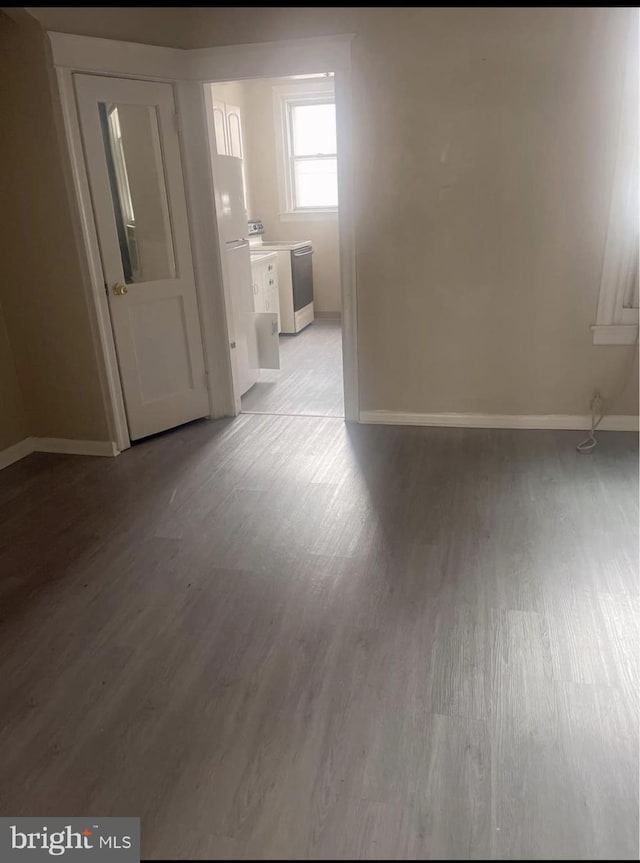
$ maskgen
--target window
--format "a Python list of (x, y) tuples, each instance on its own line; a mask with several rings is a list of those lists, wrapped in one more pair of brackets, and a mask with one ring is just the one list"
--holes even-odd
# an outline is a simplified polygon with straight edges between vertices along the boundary
[(276, 146), (278, 161), (278, 172), (282, 215), (302, 217), (337, 213), (338, 204), (336, 126), (335, 102), (332, 82), (320, 84), (302, 83), (274, 89), (274, 103), (276, 114)]
[(321, 103), (306, 104), (289, 103), (293, 201), (294, 209), (338, 207), (335, 104), (331, 102)]

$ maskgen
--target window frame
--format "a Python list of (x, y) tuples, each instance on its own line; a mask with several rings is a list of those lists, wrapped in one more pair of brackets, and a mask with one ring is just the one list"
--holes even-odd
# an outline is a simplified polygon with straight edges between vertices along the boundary
[(637, 10), (630, 10), (631, 17), (625, 61), (623, 89), (619, 107), (619, 128), (608, 225), (595, 325), (592, 325), (593, 343), (597, 345), (618, 344), (634, 344), (638, 342), (639, 310), (628, 303), (634, 277), (637, 279), (640, 237), (638, 233), (638, 149), (639, 145), (638, 126), (638, 29)]
[(280, 210), (280, 217), (282, 221), (336, 219), (340, 206), (326, 207), (297, 207), (296, 202), (295, 177), (295, 161), (323, 158), (337, 160), (337, 153), (309, 156), (294, 156), (293, 143), (292, 109), (298, 105), (335, 104), (335, 92), (333, 79), (327, 79), (319, 82), (306, 81), (273, 87), (275, 143)]

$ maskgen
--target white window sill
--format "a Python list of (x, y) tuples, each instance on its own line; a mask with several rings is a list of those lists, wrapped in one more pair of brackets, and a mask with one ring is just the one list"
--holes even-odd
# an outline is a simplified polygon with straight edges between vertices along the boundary
[(633, 345), (638, 343), (638, 336), (639, 328), (637, 324), (609, 324), (607, 325), (593, 325), (591, 328), (593, 332), (593, 345)]
[(306, 221), (304, 222), (315, 221), (334, 221), (338, 219), (338, 209), (319, 209), (317, 210), (303, 210), (280, 213), (279, 217), (281, 222)]

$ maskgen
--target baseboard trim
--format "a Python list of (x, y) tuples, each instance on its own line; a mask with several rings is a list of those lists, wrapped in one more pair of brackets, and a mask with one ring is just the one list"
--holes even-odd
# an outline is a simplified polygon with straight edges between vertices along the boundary
[(337, 321), (341, 321), (342, 316), (340, 311), (319, 311), (314, 309), (314, 314), (316, 319), (324, 320)]
[(108, 441), (90, 441), (66, 439), (28, 437), (0, 452), (0, 470), (35, 452), (107, 457), (117, 456), (119, 451), (115, 443)]
[(32, 438), (33, 444), (33, 451), (38, 452), (92, 456), (112, 457), (118, 455), (119, 451), (115, 443), (110, 441), (98, 441), (67, 439), (45, 438)]
[(0, 470), (5, 468), (32, 453), (33, 451), (32, 442), (32, 438), (26, 438), (0, 451)]
[(638, 344), (638, 334), (639, 328), (637, 324), (614, 324), (612, 325), (595, 325), (591, 327), (593, 334), (593, 345), (633, 345)]
[[(579, 430), (590, 429), (591, 417), (587, 415), (498, 415), (467, 413), (439, 413), (427, 414), (384, 411), (360, 411), (360, 422), (366, 424), (404, 425), (421, 426), (452, 427), (525, 429), (556, 429)], [(637, 416), (613, 415), (605, 416), (597, 429), (603, 431), (639, 431), (639, 421)]]

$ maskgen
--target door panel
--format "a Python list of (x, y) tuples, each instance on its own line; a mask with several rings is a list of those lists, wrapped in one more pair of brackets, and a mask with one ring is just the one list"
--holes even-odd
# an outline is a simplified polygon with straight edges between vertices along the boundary
[(229, 155), (229, 149), (227, 137), (225, 107), (224, 103), (213, 101), (213, 119), (215, 134), (215, 138), (216, 148), (218, 155)]
[(228, 145), (227, 154), (243, 160), (242, 135), (241, 116), (240, 109), (229, 104), (225, 104), (226, 121), (227, 125)]
[(152, 401), (169, 397), (193, 387), (193, 376), (189, 359), (188, 338), (184, 315), (183, 297), (170, 296), (162, 300), (156, 300), (151, 303), (139, 303), (130, 309), (131, 324), (135, 342), (138, 350), (139, 361), (138, 368), (141, 394), (144, 405)]
[(74, 75), (84, 146), (109, 305), (131, 440), (137, 439), (209, 414), (209, 405), (178, 138), (175, 125), (175, 109), (172, 85), (97, 76)]
[(228, 280), (229, 289), (231, 297), (239, 381), (239, 395), (243, 394), (258, 380), (259, 372), (258, 346), (257, 341), (249, 244), (247, 240), (240, 240), (224, 244), (226, 262), (225, 275)]
[(220, 237), (225, 242), (233, 242), (247, 237), (248, 229), (248, 220), (244, 197), (244, 186), (242, 174), (242, 161), (230, 156), (216, 156), (213, 161), (215, 198)]
[(267, 311), (265, 303), (266, 296), (265, 287), (265, 270), (263, 265), (259, 264), (252, 264), (251, 267), (254, 296), (254, 310), (257, 312), (263, 312)]
[(280, 369), (279, 337), (278, 328), (278, 317), (276, 312), (271, 313), (255, 313), (258, 353), (258, 357), (260, 368), (269, 369)]

